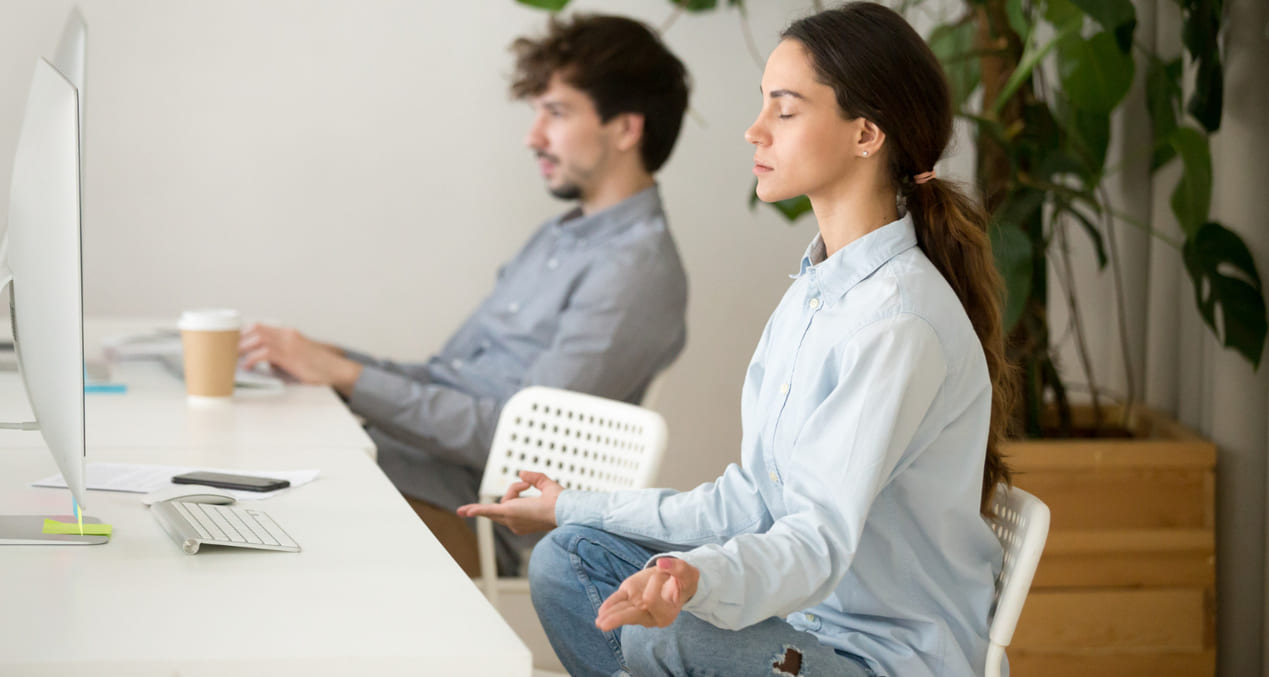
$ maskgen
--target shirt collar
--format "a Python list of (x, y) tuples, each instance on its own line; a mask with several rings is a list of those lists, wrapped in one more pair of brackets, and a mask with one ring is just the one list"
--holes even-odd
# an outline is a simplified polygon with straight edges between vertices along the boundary
[(818, 232), (801, 259), (799, 272), (793, 278), (801, 277), (811, 271), (812, 281), (819, 286), (827, 298), (837, 299), (843, 296), (858, 283), (872, 274), (893, 257), (917, 245), (915, 226), (910, 213), (906, 213), (900, 218), (853, 241), (826, 259), (826, 250), (822, 237)]
[(585, 215), (581, 214), (580, 207), (572, 209), (556, 218), (552, 226), (557, 234), (575, 241), (580, 245), (599, 240), (622, 231), (632, 224), (644, 221), (663, 210), (658, 186), (654, 184), (616, 204), (593, 214)]

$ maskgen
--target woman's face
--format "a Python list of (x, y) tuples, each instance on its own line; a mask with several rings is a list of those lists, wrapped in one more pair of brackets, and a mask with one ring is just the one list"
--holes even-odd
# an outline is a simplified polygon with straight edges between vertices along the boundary
[(810, 57), (800, 42), (787, 38), (779, 44), (768, 58), (761, 84), (762, 107), (756, 120), (745, 133), (745, 139), (755, 146), (753, 170), (758, 179), (757, 196), (768, 203), (805, 194), (813, 196), (850, 179), (860, 158), (859, 142), (864, 123), (863, 119), (847, 120), (843, 117), (832, 88), (817, 81)]

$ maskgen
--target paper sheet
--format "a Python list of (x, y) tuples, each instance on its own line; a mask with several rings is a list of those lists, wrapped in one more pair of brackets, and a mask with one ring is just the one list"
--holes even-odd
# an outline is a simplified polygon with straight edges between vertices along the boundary
[[(203, 471), (256, 476), (290, 480), (291, 487), (267, 492), (220, 489), (240, 500), (257, 500), (274, 497), (313, 480), (320, 474), (318, 469), (281, 471), (271, 470), (253, 470), (137, 464), (88, 463), (86, 467), (85, 489), (94, 490), (145, 493), (172, 486), (171, 477), (193, 471)], [(60, 473), (31, 483), (37, 487), (66, 488), (66, 484)]]

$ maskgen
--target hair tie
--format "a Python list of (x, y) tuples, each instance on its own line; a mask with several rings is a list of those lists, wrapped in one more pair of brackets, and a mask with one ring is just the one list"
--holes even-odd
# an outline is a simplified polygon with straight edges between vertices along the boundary
[(914, 175), (913, 177), (915, 184), (919, 185), (927, 182), (937, 177), (934, 170), (931, 170), (926, 172)]

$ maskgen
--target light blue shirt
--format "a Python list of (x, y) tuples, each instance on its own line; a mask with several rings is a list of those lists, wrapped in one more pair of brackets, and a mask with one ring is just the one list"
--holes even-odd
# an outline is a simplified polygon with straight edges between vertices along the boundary
[(688, 492), (652, 490), (609, 493), (563, 492), (556, 506), (557, 521), (597, 527), (669, 551), (701, 570), (700, 584), (684, 610), (723, 628), (739, 629), (775, 616), (817, 636), (823, 643), (865, 657), (876, 672), (898, 677), (981, 675), (985, 664), (989, 611), (1003, 550), (979, 511), (992, 391), (984, 353), (969, 320), (950, 286), (918, 247), (911, 216), (905, 216), (827, 256), (818, 235), (801, 261), (801, 270), (770, 319), (748, 369), (742, 395), (742, 466), (729, 465), (720, 478)]

